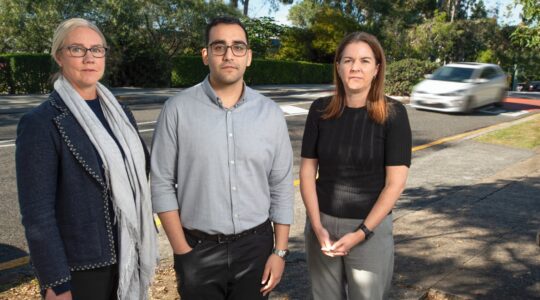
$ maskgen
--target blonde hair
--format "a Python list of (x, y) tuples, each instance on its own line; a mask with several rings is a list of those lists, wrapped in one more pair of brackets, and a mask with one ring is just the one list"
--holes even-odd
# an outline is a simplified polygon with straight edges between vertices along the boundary
[[(62, 22), (57, 28), (54, 33), (51, 48), (51, 53), (52, 58), (56, 61), (56, 55), (58, 51), (62, 49), (64, 41), (70, 32), (77, 28), (82, 27), (86, 27), (96, 32), (100, 37), (102, 41), (104, 47), (107, 47), (107, 43), (105, 38), (103, 34), (97, 26), (93, 23), (85, 19), (81, 18), (71, 18)], [(58, 77), (62, 71), (60, 68), (60, 72), (53, 75), (52, 79), (53, 83)]]

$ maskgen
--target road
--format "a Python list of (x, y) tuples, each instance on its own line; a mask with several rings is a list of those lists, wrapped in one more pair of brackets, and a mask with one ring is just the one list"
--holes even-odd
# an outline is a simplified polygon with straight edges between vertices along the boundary
[[(22, 114), (0, 114), (0, 167), (2, 171), (0, 175), (0, 232), (0, 263), (8, 261), (26, 255), (27, 248), (20, 220), (16, 189), (14, 158), (15, 147), (12, 145), (16, 135), (16, 124)], [(413, 146), (420, 146), (447, 137), (523, 117), (528, 114), (527, 110), (523, 112), (509, 111), (504, 109), (486, 108), (469, 115), (446, 114), (415, 110), (407, 107), (413, 133)], [(273, 98), (281, 106), (285, 113), (295, 156), (295, 178), (298, 178), (298, 171), (302, 134), (307, 111), (313, 99), (290, 97), (285, 93), (283, 94), (275, 94)], [(141, 134), (146, 142), (150, 145), (156, 120), (163, 104), (141, 104), (131, 106), (138, 123)], [(297, 208), (297, 220), (303, 219), (303, 209)], [(423, 152), (416, 152), (415, 157), (421, 156)], [(301, 201), (297, 201), (297, 206), (301, 205)]]

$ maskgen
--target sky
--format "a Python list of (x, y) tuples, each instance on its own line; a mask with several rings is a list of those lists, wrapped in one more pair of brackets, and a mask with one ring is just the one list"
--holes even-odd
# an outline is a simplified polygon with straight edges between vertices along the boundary
[[(274, 12), (269, 11), (270, 7), (264, 0), (250, 0), (249, 5), (249, 17), (260, 17), (269, 16), (274, 18), (277, 23), (284, 25), (291, 25), (287, 18), (289, 8), (293, 5), (286, 5), (280, 4), (280, 7), (278, 11)], [(484, 0), (486, 7), (489, 11), (497, 7), (499, 8), (499, 23), (510, 25), (515, 25), (520, 22), (520, 18), (521, 6), (514, 8), (513, 0)], [(510, 11), (506, 10), (509, 4), (513, 9)], [(294, 4), (300, 1), (298, 0), (294, 0)]]

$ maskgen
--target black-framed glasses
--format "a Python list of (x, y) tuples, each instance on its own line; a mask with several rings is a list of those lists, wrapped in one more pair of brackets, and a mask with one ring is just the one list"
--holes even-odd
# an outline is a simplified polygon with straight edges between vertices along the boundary
[[(87, 53), (89, 50), (90, 52), (94, 58), (102, 58), (106, 55), (108, 48), (101, 46), (95, 46), (90, 48), (86, 48), (81, 46), (75, 45), (70, 45), (72, 46), (62, 47), (67, 49), (71, 56), (76, 57), (84, 57)], [(62, 48), (58, 49), (61, 50)]]
[(230, 48), (234, 56), (241, 57), (246, 55), (249, 48), (248, 44), (242, 43), (235, 43), (231, 45), (226, 45), (226, 43), (222, 42), (214, 42), (208, 45), (214, 55), (218, 56), (222, 56), (226, 54), (227, 50)]

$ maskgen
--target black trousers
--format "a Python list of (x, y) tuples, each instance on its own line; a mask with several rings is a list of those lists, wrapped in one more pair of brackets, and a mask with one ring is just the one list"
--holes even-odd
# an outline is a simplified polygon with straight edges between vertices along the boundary
[(73, 300), (117, 300), (117, 291), (119, 279), (118, 270), (118, 264), (109, 266), (100, 268), (81, 271), (75, 271), (71, 272), (71, 289)]
[(263, 272), (267, 260), (271, 253), (273, 246), (273, 232), (272, 227), (269, 223), (264, 229), (255, 233), (242, 237), (235, 241), (224, 243), (199, 239), (186, 232), (186, 239), (193, 250), (185, 254), (179, 255), (174, 254), (174, 267), (177, 279), (177, 288), (182, 300), (245, 300), (268, 299), (268, 295), (264, 298), (260, 291)]

